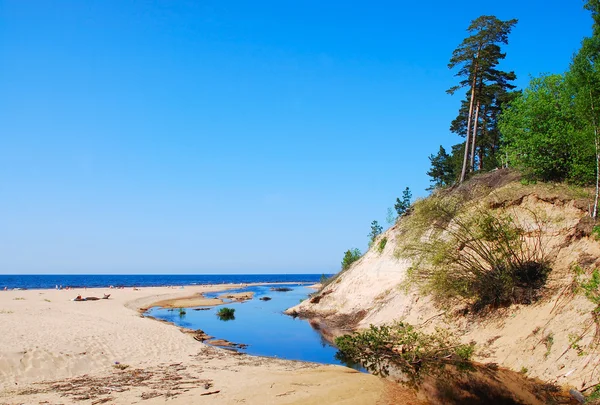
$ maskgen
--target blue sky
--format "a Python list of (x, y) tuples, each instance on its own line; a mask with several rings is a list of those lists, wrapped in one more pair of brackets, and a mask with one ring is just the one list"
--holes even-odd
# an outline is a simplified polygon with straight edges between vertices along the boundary
[(344, 251), (352, 246), (365, 250), (371, 220), (385, 224), (386, 210), (408, 185), (418, 197), (426, 196), (428, 158), (442, 143), (446, 148), (460, 140), (448, 131), (450, 121), (455, 117), (461, 98), (444, 94), (457, 80), (446, 66), (453, 50), (465, 36), (470, 20), (487, 13), (503, 19), (518, 18), (502, 68), (516, 71), (520, 88), (526, 86), (531, 75), (565, 71), (582, 38), (591, 33), (591, 20), (581, 1), (541, 0), (486, 2), (468, 0), (416, 2), (260, 1), (0, 1), (0, 273), (292, 273), (337, 271)]

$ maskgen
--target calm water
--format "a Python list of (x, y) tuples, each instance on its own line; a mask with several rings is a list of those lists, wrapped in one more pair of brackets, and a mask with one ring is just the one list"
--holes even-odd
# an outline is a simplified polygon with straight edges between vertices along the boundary
[[(243, 351), (249, 354), (330, 364), (342, 364), (334, 357), (337, 350), (321, 337), (319, 333), (311, 327), (307, 321), (293, 318), (282, 313), (286, 309), (295, 305), (313, 291), (305, 287), (291, 284), (286, 286), (292, 288), (292, 291), (284, 292), (271, 291), (269, 286), (259, 286), (227, 291), (228, 292), (239, 292), (252, 291), (256, 294), (252, 300), (241, 303), (229, 303), (224, 306), (235, 309), (235, 320), (221, 321), (216, 315), (216, 311), (223, 306), (213, 307), (209, 310), (198, 311), (188, 308), (185, 315), (180, 316), (178, 310), (172, 310), (153, 308), (148, 311), (148, 315), (174, 323), (179, 326), (191, 329), (201, 329), (209, 335), (236, 343), (242, 343), (250, 345)], [(271, 301), (262, 301), (258, 299), (265, 296), (272, 297)], [(215, 297), (223, 293), (206, 294), (207, 297)]]
[(304, 282), (313, 283), (318, 282), (321, 276), (317, 274), (261, 274), (255, 275), (249, 274), (239, 275), (0, 275), (0, 289), (6, 288), (42, 289), (53, 288), (57, 285), (76, 287), (107, 287), (111, 285), (129, 287), (173, 286), (234, 283), (259, 283), (282, 282)]

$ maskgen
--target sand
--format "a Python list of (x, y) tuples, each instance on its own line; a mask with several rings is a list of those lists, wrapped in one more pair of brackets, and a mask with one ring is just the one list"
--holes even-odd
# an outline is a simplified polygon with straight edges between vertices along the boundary
[[(223, 290), (221, 286), (196, 286), (174, 289), (165, 287), (133, 289), (100, 289), (0, 291), (0, 404), (56, 403), (99, 404), (163, 403), (168, 399), (171, 404), (374, 404), (418, 403), (410, 393), (398, 390), (382, 379), (339, 366), (327, 366), (244, 355), (205, 345), (173, 325), (143, 317), (138, 310), (163, 300), (194, 296), (203, 292)], [(109, 300), (75, 302), (71, 300), (78, 295), (101, 297), (111, 293)]]

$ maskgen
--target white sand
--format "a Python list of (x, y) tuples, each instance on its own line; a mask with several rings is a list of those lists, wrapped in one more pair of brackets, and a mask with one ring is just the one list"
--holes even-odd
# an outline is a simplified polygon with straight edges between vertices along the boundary
[[(175, 404), (318, 404), (334, 404), (415, 403), (410, 394), (399, 391), (381, 379), (338, 366), (326, 366), (241, 355), (203, 345), (173, 325), (142, 317), (138, 310), (160, 300), (222, 289), (223, 287), (192, 286), (184, 289), (154, 288), (101, 289), (0, 291), (0, 404), (42, 403), (83, 404), (116, 403), (163, 403), (166, 399)], [(75, 302), (70, 300), (78, 295), (102, 297), (104, 293), (111, 294), (110, 300)], [(41, 382), (70, 379), (62, 385)], [(115, 362), (128, 366), (125, 370), (115, 369)], [(220, 390), (217, 394), (200, 395)], [(406, 396), (398, 403), (398, 395)]]

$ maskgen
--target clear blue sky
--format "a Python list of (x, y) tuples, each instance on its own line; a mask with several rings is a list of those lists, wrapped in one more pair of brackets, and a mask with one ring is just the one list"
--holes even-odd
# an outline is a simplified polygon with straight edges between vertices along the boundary
[(517, 72), (519, 87), (526, 86), (530, 75), (565, 71), (583, 36), (591, 34), (591, 19), (579, 0), (529, 0), (483, 1), (463, 0), (338, 2), (334, 1), (122, 1), (40, 1), (0, 1), (0, 273), (222, 273), (336, 272), (345, 249), (365, 248), (371, 220), (385, 224), (386, 210), (408, 185), (416, 196), (426, 196), (428, 157), (442, 144), (448, 147), (460, 140), (447, 130), (462, 97), (444, 94), (457, 81), (446, 67), (452, 51), (465, 36), (469, 21), (485, 13), (504, 19), (519, 18), (502, 68)]

